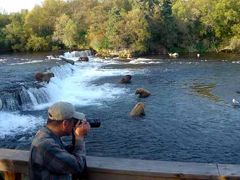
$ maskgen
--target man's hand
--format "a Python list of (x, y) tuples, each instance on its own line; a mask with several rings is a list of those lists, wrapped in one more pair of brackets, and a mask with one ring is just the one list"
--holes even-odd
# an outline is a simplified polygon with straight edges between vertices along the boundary
[(86, 121), (80, 121), (76, 124), (75, 129), (75, 134), (76, 138), (84, 138), (85, 134), (86, 136), (87, 134), (90, 130), (90, 128), (91, 128), (89, 123)]

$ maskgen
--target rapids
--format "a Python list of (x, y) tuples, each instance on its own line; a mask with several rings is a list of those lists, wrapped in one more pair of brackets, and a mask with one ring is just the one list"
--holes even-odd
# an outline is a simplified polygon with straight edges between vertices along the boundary
[[(68, 64), (56, 59), (48, 59), (44, 56), (12, 55), (0, 56), (0, 97), (3, 103), (3, 108), (0, 112), (0, 148), (29, 149), (32, 138), (38, 129), (46, 122), (47, 107), (57, 101), (67, 101), (73, 103), (79, 111), (84, 112), (89, 118), (100, 118), (102, 122), (101, 128), (93, 129), (86, 139), (88, 155), (163, 160), (228, 163), (240, 163), (239, 145), (240, 133), (240, 109), (232, 106), (232, 99), (240, 100), (240, 70), (240, 58), (232, 59), (221, 58), (217, 60), (201, 56), (201, 59), (185, 57), (187, 58), (170, 59), (161, 57), (139, 58), (126, 61), (120, 61), (113, 59), (103, 59), (89, 56), (90, 62), (76, 62), (75, 65)], [(39, 83), (35, 81), (34, 76), (35, 72), (47, 70), (53, 72), (55, 76), (49, 83)], [(138, 118), (131, 118), (128, 114), (137, 102), (144, 102), (146, 116)], [(135, 95), (135, 91), (139, 86), (151, 91), (151, 96), (142, 100)], [(132, 75), (132, 84), (120, 84), (119, 80), (126, 74)]]

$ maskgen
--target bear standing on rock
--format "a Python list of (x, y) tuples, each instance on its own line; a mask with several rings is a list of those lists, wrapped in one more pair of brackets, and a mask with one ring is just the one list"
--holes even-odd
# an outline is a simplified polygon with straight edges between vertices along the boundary
[(48, 83), (53, 76), (54, 78), (54, 74), (50, 72), (41, 72), (43, 73), (39, 72), (35, 74), (35, 79), (40, 82), (47, 82)]
[(145, 89), (143, 88), (138, 88), (137, 90), (136, 88), (135, 94), (139, 94), (139, 96), (137, 97), (141, 98), (145, 98), (149, 96), (150, 94), (151, 96), (151, 93)]
[(130, 116), (144, 116), (145, 115), (144, 108), (144, 103), (142, 102), (140, 102), (136, 104), (130, 113)]

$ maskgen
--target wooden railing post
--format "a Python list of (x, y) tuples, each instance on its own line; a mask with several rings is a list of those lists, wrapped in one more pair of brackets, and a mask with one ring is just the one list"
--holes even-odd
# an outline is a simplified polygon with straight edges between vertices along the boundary
[(21, 173), (17, 173), (6, 171), (4, 173), (4, 179), (7, 180), (21, 180)]

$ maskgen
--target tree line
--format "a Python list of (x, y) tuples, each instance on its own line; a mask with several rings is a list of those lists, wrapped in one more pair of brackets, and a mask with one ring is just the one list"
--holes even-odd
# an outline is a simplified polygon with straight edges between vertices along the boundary
[(63, 49), (87, 49), (91, 48), (102, 54), (117, 54), (121, 56), (146, 54), (153, 53), (180, 52), (196, 52), (223, 51), (240, 52), (240, 0), (66, 0), (45, 0), (42, 4), (34, 7), (31, 11), (23, 10), (18, 13), (8, 13), (0, 12), (0, 51), (51, 51)]

